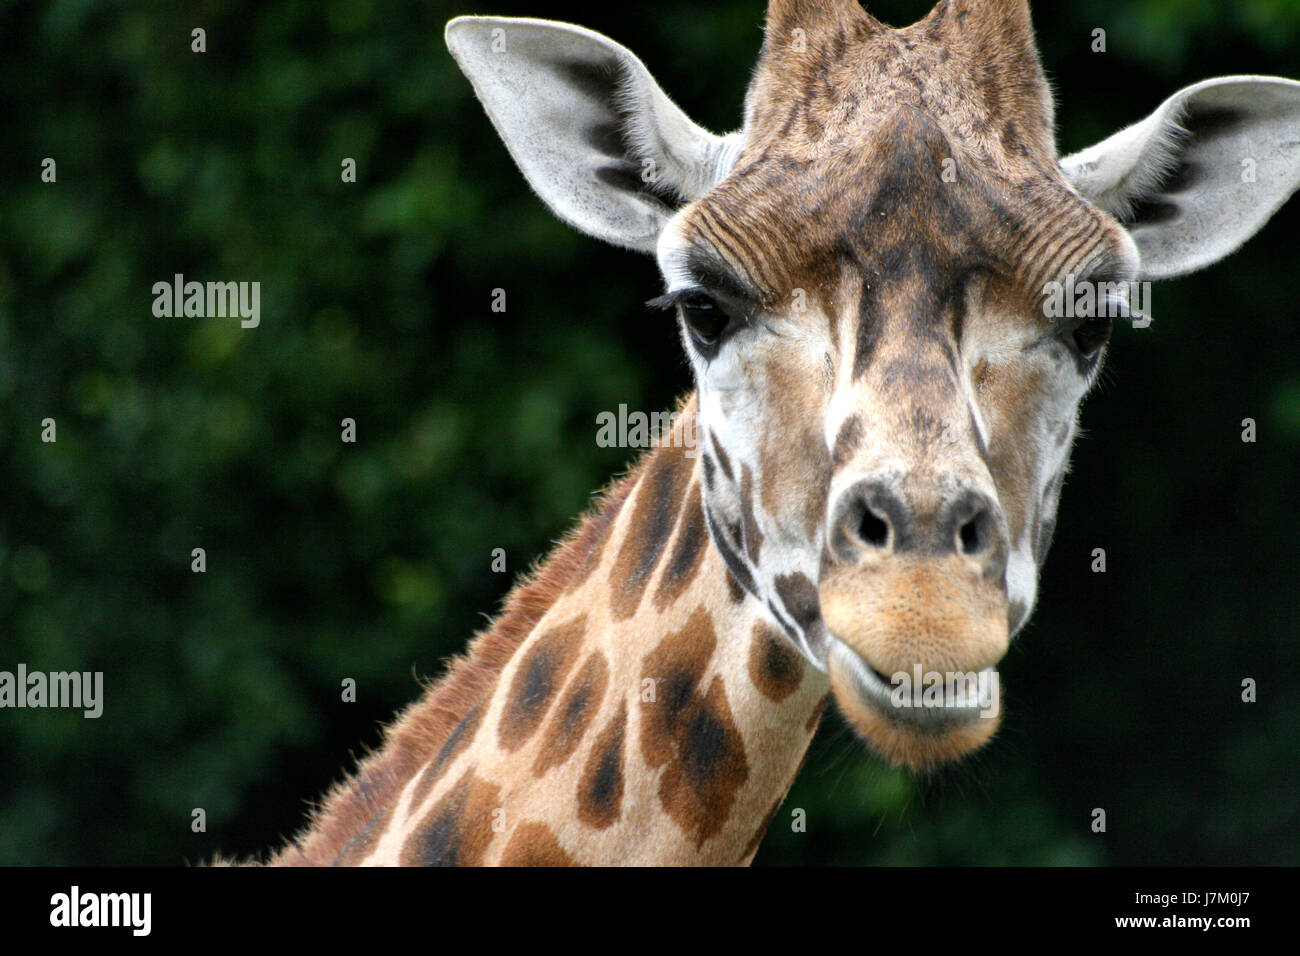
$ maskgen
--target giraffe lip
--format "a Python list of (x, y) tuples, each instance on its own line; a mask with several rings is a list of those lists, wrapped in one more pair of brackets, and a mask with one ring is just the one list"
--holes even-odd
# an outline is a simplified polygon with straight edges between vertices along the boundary
[[(874, 669), (844, 642), (830, 634), (828, 661), (847, 673), (852, 686), (862, 702), (892, 721), (919, 729), (941, 732), (963, 726), (996, 712), (998, 705), (998, 672), (992, 665), (976, 673), (977, 689), (975, 693), (956, 692), (955, 696), (940, 695), (940, 701), (926, 700), (923, 695), (925, 676), (914, 686), (905, 681), (887, 677)], [(986, 693), (990, 684), (993, 688), (991, 697)], [(913, 675), (894, 675), (910, 679)]]

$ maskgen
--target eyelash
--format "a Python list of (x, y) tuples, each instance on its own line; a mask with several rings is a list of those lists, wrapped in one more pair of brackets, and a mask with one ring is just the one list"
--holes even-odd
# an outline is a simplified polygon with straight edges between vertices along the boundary
[(701, 288), (695, 287), (690, 287), (672, 291), (647, 302), (647, 306), (654, 309), (666, 311), (675, 311), (682, 302), (695, 296), (708, 296), (707, 292)]
[[(1095, 364), (1100, 353), (1109, 341), (1114, 319), (1119, 318), (1135, 323), (1145, 324), (1149, 320), (1121, 295), (1112, 292), (1106, 295), (1100, 314), (1090, 318), (1085, 318), (1069, 329), (1069, 336), (1079, 354), (1084, 360)], [(1091, 275), (1082, 280), (1094, 285), (1128, 285), (1115, 277), (1103, 275)], [(1088, 341), (1089, 334), (1101, 331), (1098, 327), (1104, 321), (1104, 331), (1096, 343)], [(1079, 339), (1082, 332), (1084, 339)]]
[[(653, 308), (678, 311), (692, 338), (696, 348), (706, 359), (714, 357), (728, 332), (747, 319), (744, 313), (734, 308), (726, 301), (698, 286), (670, 292), (646, 304)], [(706, 328), (709, 311), (714, 314), (710, 318), (723, 320), (713, 329), (711, 336)], [(694, 322), (689, 311), (694, 305), (701, 311)]]

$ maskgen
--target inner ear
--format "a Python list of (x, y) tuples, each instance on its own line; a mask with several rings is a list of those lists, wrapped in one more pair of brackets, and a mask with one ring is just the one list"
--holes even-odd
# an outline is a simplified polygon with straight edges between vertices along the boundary
[(1082, 151), (1059, 161), (1067, 180), (1083, 196), (1125, 224), (1141, 255), (1142, 279), (1171, 278), (1193, 272), (1226, 257), (1259, 230), (1300, 185), (1300, 158), (1295, 131), (1300, 120), (1300, 83), (1278, 77), (1238, 76), (1207, 80), (1177, 92), (1143, 120)]
[(1165, 132), (1167, 153), (1158, 163), (1158, 168), (1151, 172), (1151, 183), (1135, 193), (1118, 212), (1117, 219), (1126, 226), (1141, 224), (1152, 226), (1174, 222), (1181, 214), (1178, 205), (1167, 197), (1178, 195), (1209, 182), (1215, 171), (1204, 162), (1193, 159), (1193, 152), (1182, 147), (1190, 140), (1206, 143), (1227, 136), (1244, 119), (1241, 114), (1228, 109), (1199, 107), (1191, 102), (1176, 124)]
[(660, 156), (662, 148), (651, 140), (638, 120), (637, 97), (629, 90), (633, 83), (626, 68), (615, 59), (601, 63), (573, 61), (562, 66), (564, 77), (578, 94), (597, 105), (597, 118), (583, 133), (585, 142), (605, 160), (592, 171), (598, 181), (612, 188), (640, 196), (669, 215), (691, 200), (682, 187), (662, 173)]
[(598, 33), (568, 24), (529, 19), (462, 17), (448, 23), (446, 41), (525, 178), (557, 216), (581, 231), (616, 245), (653, 254), (660, 232), (675, 209), (713, 188), (739, 152), (739, 136), (718, 137), (697, 126), (664, 94), (646, 68), (630, 51)]

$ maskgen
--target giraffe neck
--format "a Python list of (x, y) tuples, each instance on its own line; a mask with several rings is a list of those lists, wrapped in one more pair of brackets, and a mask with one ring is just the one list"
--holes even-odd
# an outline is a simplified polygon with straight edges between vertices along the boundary
[(385, 745), (332, 793), (305, 834), (272, 862), (278, 864), (732, 864), (749, 862), (802, 763), (826, 699), (827, 683), (763, 617), (758, 602), (739, 588), (709, 538), (702, 512), (699, 459), (682, 446), (682, 430), (693, 436), (694, 396), (684, 401), (674, 434), (609, 491), (594, 512), (508, 600), (505, 613), (461, 661), (387, 732)]

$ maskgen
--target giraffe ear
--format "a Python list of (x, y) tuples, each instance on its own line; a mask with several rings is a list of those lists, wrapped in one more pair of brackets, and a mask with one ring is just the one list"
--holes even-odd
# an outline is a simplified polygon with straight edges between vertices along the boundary
[(1256, 233), (1300, 185), (1300, 83), (1278, 77), (1234, 76), (1207, 80), (1176, 93), (1144, 120), (1060, 162), (1066, 178), (1079, 193), (1126, 225), (1141, 252), (1141, 272), (1144, 279), (1169, 278), (1193, 272), (1226, 257)]
[(550, 21), (516, 18), (460, 17), (448, 22), (445, 40), (455, 60), (471, 82), (488, 115), (527, 181), (558, 217), (583, 232), (616, 245), (653, 253), (661, 230), (675, 208), (702, 195), (722, 178), (740, 150), (737, 137), (718, 137), (697, 126), (662, 92), (644, 65), (630, 51), (599, 34), (577, 26)]

